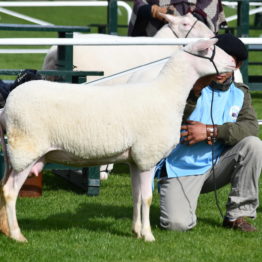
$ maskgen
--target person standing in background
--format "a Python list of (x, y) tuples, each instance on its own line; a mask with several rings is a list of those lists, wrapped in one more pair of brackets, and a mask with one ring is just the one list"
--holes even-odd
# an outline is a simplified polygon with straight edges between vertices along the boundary
[(190, 12), (197, 18), (203, 22), (216, 34), (222, 25), (226, 25), (225, 15), (223, 9), (221, 0), (188, 0), (184, 1), (178, 0), (134, 0), (133, 12), (131, 18), (128, 29), (128, 36), (154, 36), (155, 34), (165, 23), (162, 16), (158, 13), (165, 13), (177, 15), (184, 15)]

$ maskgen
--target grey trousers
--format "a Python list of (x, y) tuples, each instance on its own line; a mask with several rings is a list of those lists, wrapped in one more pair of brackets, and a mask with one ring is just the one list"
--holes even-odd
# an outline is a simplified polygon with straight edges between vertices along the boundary
[(259, 178), (262, 166), (262, 142), (258, 137), (250, 136), (245, 138), (235, 145), (223, 153), (221, 157), (215, 166), (215, 181), (212, 170), (210, 170), (202, 175), (189, 176), (176, 178), (165, 178), (160, 180), (160, 224), (162, 228), (179, 231), (184, 231), (190, 229), (196, 225), (197, 218), (195, 212), (196, 211), (198, 198), (200, 194), (210, 192), (220, 188), (227, 184), (231, 183), (231, 190), (228, 198), (226, 216), (230, 219), (235, 219), (242, 216), (249, 217), (256, 217), (256, 210), (259, 204), (258, 192), (259, 190)]

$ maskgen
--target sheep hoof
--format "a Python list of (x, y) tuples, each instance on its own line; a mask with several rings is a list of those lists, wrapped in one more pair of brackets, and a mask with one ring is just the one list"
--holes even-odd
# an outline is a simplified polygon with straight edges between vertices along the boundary
[(154, 242), (155, 240), (155, 239), (152, 233), (147, 233), (149, 234), (145, 234), (143, 237), (146, 242)]
[(106, 172), (102, 171), (104, 172), (100, 172), (100, 180), (107, 180), (109, 176), (109, 174), (110, 173)]
[(20, 230), (21, 229), (17, 229), (13, 231), (11, 231), (11, 233), (10, 238), (18, 242), (22, 242), (24, 243), (28, 242), (27, 240), (23, 235)]
[(132, 228), (132, 232), (137, 236), (135, 237), (139, 239), (142, 238), (141, 229), (141, 224), (139, 223), (137, 224), (133, 224)]
[(133, 232), (135, 235), (137, 239), (141, 239), (142, 237), (143, 236), (139, 233), (133, 231)]
[(133, 229), (132, 232), (135, 236), (135, 237), (139, 239), (143, 237), (142, 236), (141, 233), (137, 232)]
[(132, 232), (137, 239), (141, 239), (142, 238), (142, 234), (138, 231), (136, 231), (133, 229), (132, 228)]
[(22, 243), (26, 243), (29, 241), (20, 233), (19, 235), (15, 236), (11, 236), (12, 239), (18, 242)]

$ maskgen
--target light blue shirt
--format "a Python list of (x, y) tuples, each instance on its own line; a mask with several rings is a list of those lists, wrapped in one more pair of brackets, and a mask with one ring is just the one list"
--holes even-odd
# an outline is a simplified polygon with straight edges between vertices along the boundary
[[(212, 146), (209, 145), (204, 141), (190, 146), (182, 143), (178, 144), (176, 148), (171, 152), (169, 156), (160, 162), (157, 167), (156, 172), (157, 173), (165, 161), (168, 178), (203, 174), (212, 167)], [(236, 122), (238, 114), (243, 106), (244, 97), (244, 93), (232, 83), (227, 91), (214, 90), (213, 104), (212, 109), (213, 107), (212, 113), (214, 124), (221, 125), (227, 122)], [(202, 90), (201, 95), (198, 99), (195, 110), (193, 111), (188, 120), (198, 121), (205, 124), (212, 124), (211, 113), (212, 89), (208, 86)], [(214, 145), (214, 160), (219, 158), (224, 149), (224, 144), (218, 140)]]

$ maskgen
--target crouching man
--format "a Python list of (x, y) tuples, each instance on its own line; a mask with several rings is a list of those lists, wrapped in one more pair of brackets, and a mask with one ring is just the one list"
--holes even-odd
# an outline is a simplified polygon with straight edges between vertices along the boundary
[[(170, 155), (158, 164), (156, 173), (159, 178), (160, 190), (160, 224), (162, 228), (171, 230), (184, 231), (192, 228), (197, 224), (196, 211), (199, 194), (210, 192), (220, 188), (227, 184), (231, 184), (231, 190), (229, 194), (223, 223), (223, 227), (249, 232), (257, 229), (246, 220), (246, 218), (256, 218), (256, 210), (259, 204), (258, 195), (259, 188), (258, 184), (262, 163), (262, 143), (258, 136), (258, 125), (255, 113), (251, 104), (251, 99), (247, 85), (235, 83), (233, 73), (226, 73), (218, 75), (199, 79), (194, 86), (187, 100), (181, 131), (181, 143), (172, 151)], [(230, 34), (217, 35), (219, 40), (216, 45), (235, 58), (237, 67), (247, 58), (247, 51), (244, 44), (237, 38)], [(212, 168), (212, 160), (214, 164), (214, 174)]]

